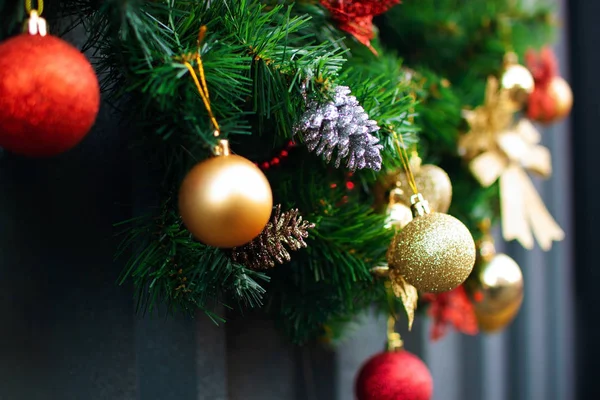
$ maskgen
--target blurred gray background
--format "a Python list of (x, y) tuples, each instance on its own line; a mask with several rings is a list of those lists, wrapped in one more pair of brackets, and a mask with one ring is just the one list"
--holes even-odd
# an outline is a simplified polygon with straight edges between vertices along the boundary
[[(5, 154), (0, 157), (0, 368), (0, 400), (352, 400), (354, 377), (361, 364), (371, 355), (382, 350), (385, 338), (385, 322), (366, 315), (354, 337), (335, 351), (318, 347), (294, 348), (283, 342), (268, 319), (235, 317), (224, 326), (217, 327), (201, 315), (192, 319), (135, 316), (131, 288), (114, 285), (122, 265), (112, 259), (117, 242), (111, 223), (128, 218), (132, 211), (147, 205), (144, 172), (135, 170), (128, 147), (127, 132), (117, 129), (117, 118), (104, 106), (96, 129), (77, 150), (52, 160), (39, 161), (25, 160)], [(570, 120), (544, 131), (544, 142), (553, 152), (554, 178), (544, 183), (536, 182), (550, 210), (567, 233), (567, 239), (545, 254), (537, 249), (528, 253), (515, 244), (498, 245), (523, 267), (526, 286), (525, 302), (517, 319), (507, 331), (498, 335), (470, 337), (452, 333), (438, 343), (429, 343), (427, 321), (418, 319), (412, 333), (403, 335), (408, 349), (421, 355), (431, 369), (435, 383), (435, 400), (563, 400), (599, 398), (592, 366), (600, 345), (595, 346), (593, 317), (594, 281), (583, 276), (578, 291), (593, 300), (581, 302), (580, 312), (586, 315), (579, 324), (584, 332), (577, 337), (583, 351), (576, 375), (576, 331), (574, 256), (574, 220), (586, 236), (576, 246), (584, 252), (578, 262), (589, 266), (595, 249), (593, 198), (586, 203), (587, 190), (594, 187), (597, 174), (597, 138), (581, 131), (596, 124), (599, 80), (590, 65), (598, 56), (594, 50), (595, 16), (600, 15), (600, 2), (571, 2), (568, 14), (565, 0), (560, 1), (564, 24), (558, 48), (563, 76), (572, 76), (577, 101), (574, 114), (579, 137), (572, 139)], [(577, 219), (574, 214), (573, 187), (578, 186)], [(574, 161), (579, 175), (573, 180), (573, 142), (578, 151)], [(575, 396), (577, 382), (585, 395)], [(581, 271), (594, 272), (583, 265)]]

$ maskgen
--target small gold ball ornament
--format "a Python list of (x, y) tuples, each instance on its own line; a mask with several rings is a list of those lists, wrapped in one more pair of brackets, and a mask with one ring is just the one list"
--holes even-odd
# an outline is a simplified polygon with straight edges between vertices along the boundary
[(476, 250), (474, 241), (471, 234), (465, 225), (457, 219), (445, 213), (431, 212), (421, 193), (412, 196), (411, 200), (414, 219), (408, 224), (395, 237), (388, 252), (388, 261), (390, 268), (395, 269), (404, 277), (406, 281), (422, 292), (433, 293), (438, 293), (452, 290), (462, 284), (472, 271), (476, 257)]
[[(435, 165), (427, 164), (421, 166), (421, 159), (415, 153), (410, 160), (411, 168), (419, 191), (428, 202), (431, 209), (436, 212), (446, 213), (450, 206), (452, 199), (452, 183), (447, 173), (441, 168)], [(411, 204), (411, 197), (412, 193), (404, 170), (397, 170), (387, 174), (380, 179), (373, 189), (375, 197), (375, 206), (376, 210), (381, 210), (385, 205), (385, 201), (387, 193), (394, 198), (395, 204), (401, 203), (408, 209)], [(399, 189), (398, 193), (392, 193), (389, 188)]]
[(400, 230), (406, 226), (413, 218), (411, 208), (405, 204), (403, 200), (405, 196), (404, 191), (398, 187), (396, 187), (390, 192), (389, 199), (389, 203), (387, 209), (387, 218), (384, 227), (387, 229), (391, 229)]
[(550, 122), (554, 122), (566, 118), (571, 111), (573, 104), (573, 94), (570, 86), (565, 79), (559, 76), (554, 76), (550, 82), (548, 88), (548, 96), (551, 98), (555, 105), (555, 113), (552, 117)]
[(266, 177), (256, 165), (244, 157), (230, 154), (226, 141), (221, 141), (220, 154), (201, 162), (191, 169), (183, 181), (179, 194), (179, 211), (185, 226), (196, 239), (208, 245), (223, 248), (232, 248), (248, 243), (261, 233), (269, 220), (273, 205), (272, 190)]
[[(430, 206), (433, 211), (441, 213), (446, 213), (450, 206), (452, 198), (452, 186), (451, 181), (448, 175), (441, 167), (429, 164), (419, 166), (413, 166), (415, 182), (420, 192), (423, 196), (428, 201)], [(407, 179), (405, 173), (400, 173), (398, 179), (400, 183), (400, 187), (404, 189), (405, 194), (401, 200), (405, 205), (410, 206), (410, 191)]]
[(505, 55), (504, 66), (504, 71), (501, 78), (501, 84), (504, 89), (508, 90), (511, 100), (518, 105), (524, 105), (535, 87), (535, 81), (530, 71), (524, 66), (518, 63), (518, 56), (514, 53), (509, 53)]
[(496, 254), (492, 247), (492, 251), (484, 255), (478, 260), (475, 273), (469, 280), (469, 284), (466, 286), (473, 304), (479, 327), (483, 332), (492, 333), (504, 329), (515, 317), (520, 309), (524, 295), (524, 285), (522, 272), (518, 264), (511, 258), (504, 254)]

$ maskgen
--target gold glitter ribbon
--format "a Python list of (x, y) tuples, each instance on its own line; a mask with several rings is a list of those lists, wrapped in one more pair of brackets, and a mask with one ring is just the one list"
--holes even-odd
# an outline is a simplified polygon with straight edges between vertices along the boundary
[(401, 300), (406, 312), (408, 321), (408, 329), (411, 330), (413, 324), (418, 302), (418, 292), (416, 288), (407, 282), (399, 272), (392, 268), (389, 271), (389, 276), (391, 283), (391, 287), (393, 294)]
[(553, 241), (561, 241), (564, 237), (564, 232), (552, 217), (535, 188), (527, 172), (534, 173), (546, 179), (551, 175), (551, 158), (549, 150), (543, 146), (539, 145), (541, 138), (540, 134), (529, 120), (522, 119), (514, 126), (512, 122), (513, 108), (505, 99), (504, 91), (498, 91), (497, 81), (489, 80), (486, 92), (486, 101), (484, 105), (472, 111), (466, 111), (465, 116), (471, 127), (471, 131), (460, 139), (459, 146), (461, 151), (470, 162), (468, 167), (483, 187), (488, 187), (499, 179), (503, 238), (508, 241), (516, 240), (528, 249), (533, 249), (534, 237), (545, 252), (551, 248)]

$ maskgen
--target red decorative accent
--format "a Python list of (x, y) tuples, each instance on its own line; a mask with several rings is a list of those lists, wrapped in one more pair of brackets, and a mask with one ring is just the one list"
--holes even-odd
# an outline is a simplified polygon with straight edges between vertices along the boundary
[(478, 334), (478, 326), (473, 306), (469, 300), (466, 291), (462, 285), (451, 291), (438, 294), (426, 294), (422, 295), (422, 299), (431, 303), (428, 313), (433, 319), (433, 324), (430, 335), (432, 340), (436, 341), (444, 337), (447, 332), (449, 325), (453, 326), (459, 331), (466, 334), (473, 335)]
[(478, 303), (484, 300), (484, 294), (480, 291), (475, 291), (477, 292), (473, 293), (473, 297), (474, 301)]
[(0, 44), (0, 146), (11, 152), (31, 157), (47, 157), (62, 153), (76, 146), (90, 130), (95, 121), (100, 105), (100, 92), (98, 80), (91, 64), (79, 50), (58, 37), (22, 34)]
[(527, 114), (530, 119), (537, 121), (543, 121), (551, 120), (556, 113), (557, 104), (549, 91), (550, 85), (554, 77), (558, 76), (558, 63), (554, 53), (549, 47), (544, 47), (539, 54), (532, 50), (528, 51), (525, 56), (527, 65), (534, 79), (535, 85), (534, 90), (529, 97), (528, 103)]
[(366, 46), (375, 54), (377, 54), (376, 50), (371, 46), (370, 42), (375, 36), (373, 29), (373, 17), (383, 13), (393, 6), (400, 3), (400, 0), (320, 0), (321, 4), (331, 12), (331, 17), (337, 24), (339, 29), (348, 33), (355, 37), (358, 41)]
[(286, 143), (283, 149), (278, 152), (277, 155), (272, 158), (268, 161), (261, 162), (257, 164), (262, 170), (266, 170), (272, 167), (280, 165), (283, 160), (284, 159), (289, 156), (289, 152), (292, 148), (296, 147), (296, 143), (291, 140)]
[(349, 190), (353, 190), (355, 186), (355, 184), (351, 181), (347, 181), (346, 184), (346, 188)]
[(356, 395), (358, 400), (430, 400), (433, 392), (433, 380), (430, 372), (425, 364), (416, 356), (404, 350), (396, 352), (387, 352), (378, 354), (367, 361), (360, 371), (355, 386)]

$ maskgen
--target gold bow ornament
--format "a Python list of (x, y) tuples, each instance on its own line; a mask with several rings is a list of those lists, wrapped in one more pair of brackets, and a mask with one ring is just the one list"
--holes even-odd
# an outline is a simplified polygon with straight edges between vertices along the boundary
[(470, 170), (483, 187), (488, 187), (499, 179), (502, 228), (504, 240), (516, 240), (529, 250), (533, 248), (535, 238), (543, 250), (547, 251), (552, 247), (552, 242), (564, 239), (564, 232), (550, 214), (534, 186), (527, 172), (546, 178), (550, 177), (552, 172), (550, 151), (540, 144), (541, 135), (528, 119), (522, 118), (515, 123), (513, 117), (516, 110), (508, 95), (507, 91), (499, 88), (498, 81), (490, 76), (487, 85), (484, 105), (472, 110), (465, 110), (463, 115), (472, 129), (459, 139), (459, 151), (469, 162)]

